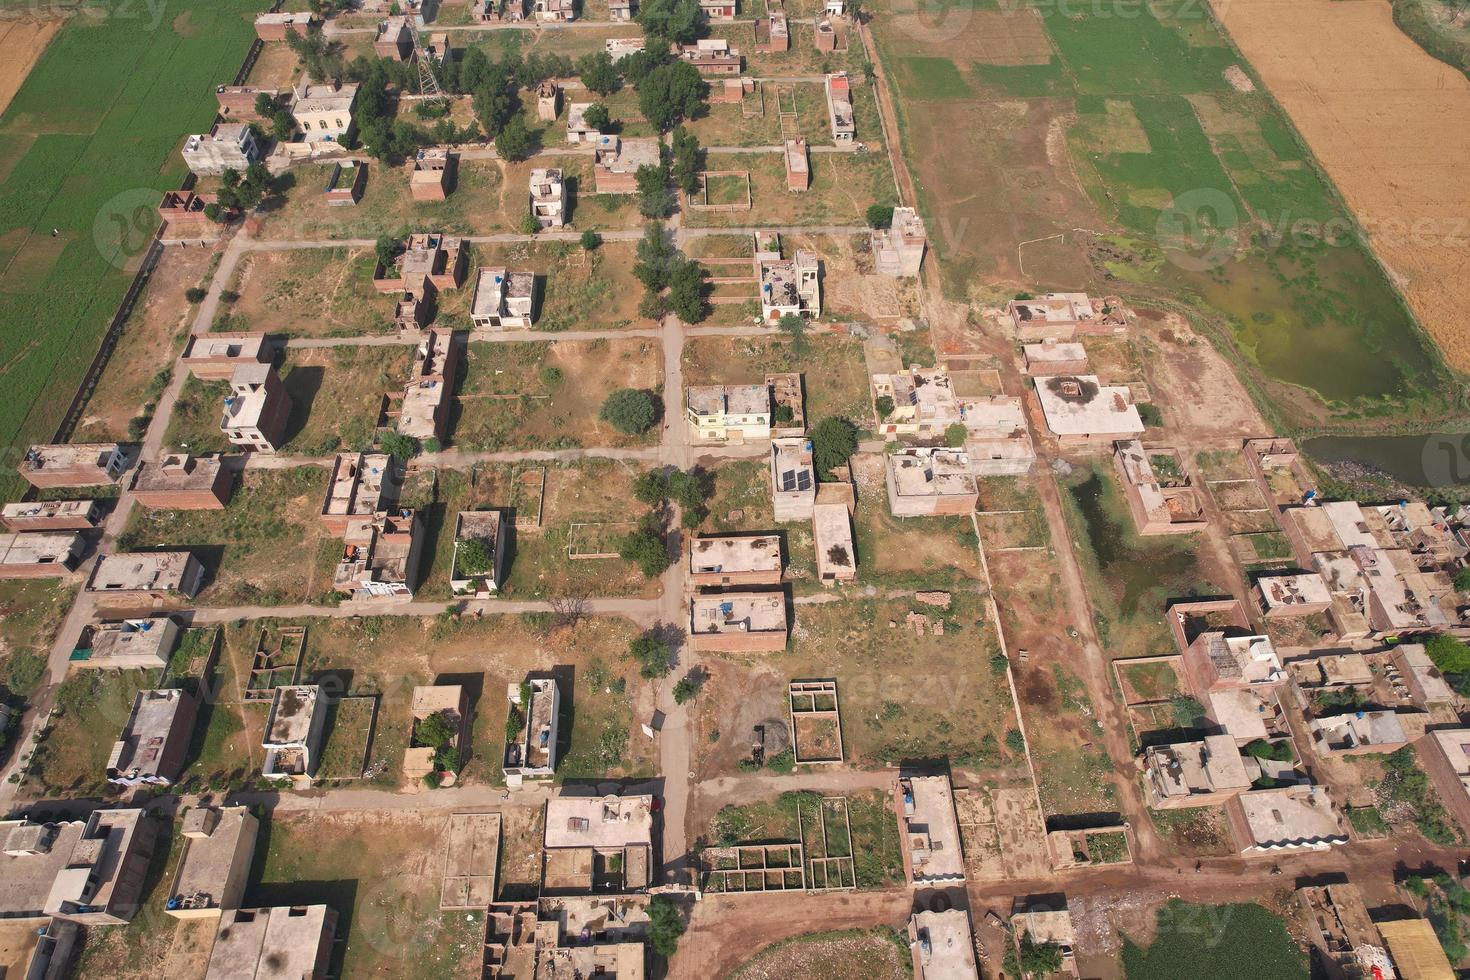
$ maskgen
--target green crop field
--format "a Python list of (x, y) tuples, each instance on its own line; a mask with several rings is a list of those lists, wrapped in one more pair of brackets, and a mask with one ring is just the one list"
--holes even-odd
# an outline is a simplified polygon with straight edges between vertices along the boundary
[[(1444, 417), (1452, 394), (1447, 370), (1357, 236), (1346, 210), (1277, 106), (1203, 5), (1154, 5), (1138, 0), (1062, 9), (1039, 0), (1004, 6), (1001, 11), (952, 9), (915, 18), (913, 0), (885, 0), (873, 26), (895, 99), (903, 141), (931, 227), (960, 229), (933, 242), (946, 292), (956, 299), (989, 300), (986, 290), (1042, 287), (1125, 292), (1125, 299), (1187, 308), (1229, 345), (1268, 414), (1287, 428), (1309, 429), (1327, 422), (1364, 430)], [(1118, 231), (1091, 248), (1078, 228)], [(1065, 137), (1066, 159), (1056, 154), (1058, 135)]]
[(0, 383), (8, 396), (0, 404), (0, 440), (10, 461), (0, 477), (0, 498), (11, 499), (20, 489), (12, 462), (29, 442), (50, 439), (131, 279), (132, 268), (155, 228), (158, 193), (177, 185), (186, 172), (176, 151), (186, 135), (207, 127), (215, 112), (214, 85), (231, 82), (249, 47), (253, 15), (266, 7), (264, 0), (174, 0), (167, 4), (97, 4), (71, 18), (49, 46), (0, 120)]

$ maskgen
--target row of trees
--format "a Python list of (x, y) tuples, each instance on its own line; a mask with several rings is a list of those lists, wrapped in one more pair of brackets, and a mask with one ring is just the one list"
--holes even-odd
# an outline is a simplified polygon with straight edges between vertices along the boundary
[(645, 287), (646, 293), (640, 305), (640, 315), (657, 320), (672, 312), (686, 323), (697, 323), (708, 315), (703, 268), (695, 261), (687, 258), (674, 246), (661, 225), (650, 222), (637, 247), (634, 274)]

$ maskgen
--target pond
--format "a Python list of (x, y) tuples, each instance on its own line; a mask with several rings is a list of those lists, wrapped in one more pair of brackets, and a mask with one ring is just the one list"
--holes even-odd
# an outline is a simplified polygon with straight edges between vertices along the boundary
[(1384, 472), (1397, 481), (1414, 486), (1434, 488), (1470, 485), (1470, 433), (1432, 433), (1427, 435), (1346, 437), (1328, 436), (1309, 439), (1302, 442), (1302, 449), (1319, 462), (1326, 464), (1347, 462), (1356, 463)]
[[(1118, 615), (1130, 619), (1142, 612), (1155, 618), (1162, 608), (1160, 600), (1171, 591), (1192, 583), (1197, 571), (1196, 558), (1186, 542), (1153, 540), (1135, 545), (1109, 503), (1116, 507), (1121, 501), (1111, 500), (1101, 477), (1094, 471), (1088, 478), (1067, 488), (1084, 522), (1089, 543), (1106, 586), (1116, 599)], [(1127, 520), (1125, 509), (1122, 519)]]

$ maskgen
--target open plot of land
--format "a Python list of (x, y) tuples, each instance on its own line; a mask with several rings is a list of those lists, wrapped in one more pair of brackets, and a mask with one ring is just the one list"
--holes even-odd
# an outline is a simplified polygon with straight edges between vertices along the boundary
[(325, 785), (360, 775), (369, 694), (377, 696), (378, 710), (368, 762), (370, 784), (389, 788), (400, 784), (403, 753), (410, 739), (412, 687), (433, 682), (464, 684), (470, 692), (473, 727), (461, 783), (500, 783), (506, 712), (503, 694), (508, 683), (520, 683), (529, 671), (556, 668), (561, 685), (563, 742), (558, 778), (647, 775), (652, 771), (652, 743), (640, 733), (633, 705), (642, 703), (643, 683), (623, 656), (637, 630), (625, 620), (609, 617), (583, 620), (573, 628), (540, 621), (551, 617), (419, 618), (394, 616), (341, 620), (261, 621), (228, 625), (217, 680), (219, 695), (202, 725), (204, 746), (191, 773), (215, 788), (250, 781), (263, 760), (260, 747), (267, 704), (238, 700), (241, 675), (249, 669), (261, 629), (306, 626), (308, 634), (300, 683), (321, 683), (330, 694), (365, 697), (336, 712), (322, 764), (335, 757), (341, 764), (321, 773)]
[(338, 933), (347, 939), (339, 954), (338, 974), (443, 977), (462, 976), (481, 961), (483, 922), (479, 913), (439, 911), (444, 858), (442, 845), (448, 814), (442, 811), (392, 814), (361, 812), (326, 815), (276, 815), (263, 825), (245, 901), (252, 905), (306, 904), (324, 902), (333, 906), (339, 913)]
[[(736, 147), (778, 146), (787, 138), (797, 135), (804, 136), (812, 146), (832, 144), (823, 85), (816, 83), (781, 84), (766, 82), (744, 98), (743, 103), (718, 103), (708, 105), (707, 110), (685, 126), (706, 146)], [(711, 162), (718, 164), (724, 154), (710, 156)]]
[(553, 465), (547, 468), (540, 529), (519, 529), (515, 539), (514, 556), (504, 594), (508, 597), (537, 599), (582, 596), (651, 595), (657, 593), (658, 582), (646, 582), (634, 564), (619, 558), (576, 560), (567, 557), (572, 525), (609, 522), (622, 523), (637, 517), (629, 509), (632, 482), (640, 471), (630, 464), (604, 460), (585, 460), (572, 464)]
[(1169, 810), (1149, 810), (1149, 815), (1164, 841), (1183, 857), (1223, 856), (1237, 853), (1222, 807), (1201, 806)]
[[(375, 259), (371, 250), (342, 247), (283, 251), (255, 251), (243, 256), (227, 288), (239, 298), (223, 305), (211, 328), (217, 331), (259, 331), (290, 336), (350, 336), (389, 333), (393, 328), (395, 296), (376, 293), (371, 281)], [(459, 294), (447, 291), (438, 295), (441, 309), (459, 298)]]
[(762, 383), (768, 373), (802, 372), (807, 418), (812, 424), (827, 416), (843, 416), (862, 426), (871, 414), (867, 377), (861, 343), (845, 334), (808, 334), (808, 352), (798, 355), (784, 337), (697, 337), (686, 341), (682, 359), (685, 385)]
[(793, 980), (811, 980), (839, 976), (862, 977), (874, 980), (902, 980), (912, 974), (906, 937), (893, 928), (876, 927), (871, 929), (811, 933), (786, 940), (767, 948), (746, 962), (730, 975), (730, 980), (765, 980), (769, 978), (789, 978)]
[(653, 435), (628, 436), (597, 418), (602, 403), (612, 391), (626, 387), (657, 390), (660, 386), (659, 344), (648, 339), (473, 344), (469, 346), (466, 377), (457, 394), (453, 441), (466, 450), (557, 449), (583, 445), (620, 447), (647, 443)]
[(319, 778), (336, 780), (361, 778), (372, 763), (373, 731), (378, 703), (376, 696), (342, 697), (332, 705), (326, 726), (318, 772)]
[(0, 696), (4, 703), (17, 704), (37, 688), (45, 671), (50, 645), (77, 591), (77, 587), (60, 581), (47, 580), (27, 581), (0, 581)]
[(43, 795), (83, 796), (107, 792), (106, 767), (113, 743), (128, 720), (136, 692), (158, 686), (161, 670), (133, 670), (114, 672), (88, 670), (74, 673), (57, 689), (56, 701), (60, 714), (44, 740), (35, 747), (29, 776)]
[(1198, 545), (1187, 536), (1144, 538), (1137, 535), (1113, 471), (1100, 465), (1094, 468), (1079, 467), (1064, 487), (1064, 502), (1074, 539), (1083, 543), (1078, 550), (1094, 606), (1094, 617), (1100, 638), (1114, 656), (1129, 657), (1173, 653), (1173, 642), (1163, 619), (1166, 599), (1217, 592), (1196, 551)]
[(750, 173), (753, 209), (726, 213), (695, 211), (684, 215), (687, 227), (749, 227), (755, 225), (816, 225), (863, 224), (866, 208), (872, 203), (896, 204), (896, 193), (888, 158), (880, 153), (812, 154), (811, 159), (811, 187), (800, 195), (787, 191), (783, 159), (780, 153), (722, 154), (711, 158), (711, 165), (724, 170), (742, 170)]
[[(251, 18), (260, 5), (245, 0), (188, 0), (171, 6), (162, 21), (150, 16), (67, 19), (0, 117), (0, 197), (13, 204), (0, 217), (0, 308), (0, 379), (8, 395), (0, 412), (0, 444), (13, 447), (47, 439), (67, 407), (156, 225), (156, 207), (162, 191), (177, 186), (184, 172), (174, 152), (185, 134), (206, 127), (215, 112), (214, 86), (233, 77), (248, 45)], [(0, 478), (0, 495), (10, 498), (20, 488), (17, 476)], [(25, 56), (7, 47), (7, 69)]]
[(181, 345), (191, 307), (184, 295), (186, 290), (200, 284), (214, 264), (213, 251), (195, 248), (170, 248), (165, 250), (123, 329), (116, 348), (87, 403), (74, 436), (74, 441), (125, 441), (137, 437), (137, 419), (147, 418), (171, 374), (171, 367)]
[[(631, 325), (652, 326), (651, 322), (638, 317), (637, 307), (643, 289), (633, 275), (634, 247), (627, 243), (604, 243), (589, 254), (574, 243), (543, 242), (476, 246), (476, 262), (479, 267), (503, 266), (512, 270), (530, 270), (538, 275), (538, 291), (535, 329), (546, 331), (615, 329)], [(465, 312), (473, 294), (473, 275), (459, 294)], [(467, 320), (460, 325), (469, 328)]]
[[(848, 759), (856, 763), (893, 764), (903, 759), (948, 757), (956, 766), (994, 770), (1021, 763), (1017, 755), (1002, 746), (1015, 723), (1005, 675), (990, 668), (989, 659), (998, 650), (981, 598), (970, 593), (955, 593), (947, 610), (903, 600), (851, 599), (801, 606), (793, 634), (791, 653), (781, 664), (792, 676), (835, 677), (842, 697), (844, 722), (843, 741)], [(945, 635), (917, 635), (905, 620), (914, 610), (945, 623)], [(779, 686), (778, 716), (784, 716), (784, 681)], [(748, 730), (729, 733), (737, 740), (747, 739)]]
[[(881, 790), (868, 790), (845, 797), (826, 798), (811, 791), (787, 792), (750, 803), (723, 806), (700, 836), (713, 846), (800, 844), (807, 885), (813, 886), (813, 861), (818, 865), (816, 888), (880, 887), (903, 881), (901, 845), (890, 797)], [(768, 848), (764, 854), (759, 851), (721, 854), (713, 864), (712, 871), (734, 870), (765, 866), (798, 869), (796, 849)], [(723, 883), (735, 885), (718, 890), (773, 890), (740, 886), (740, 876), (728, 876)], [(787, 885), (781, 875), (772, 883), (776, 888), (801, 886)]]
[[(333, 454), (342, 449), (364, 449), (370, 446), (385, 392), (400, 390), (407, 380), (413, 351), (408, 346), (311, 349), (289, 352), (282, 370), (282, 381), (292, 403), (282, 452), (321, 456)], [(202, 382), (192, 376), (185, 384), (175, 408), (166, 441), (170, 447), (187, 448), (194, 453), (227, 451), (229, 446), (218, 426), (223, 399), (229, 390), (225, 382)]]
[(224, 510), (171, 510), (135, 508), (119, 544), (120, 550), (149, 550), (167, 546), (190, 549), (206, 566), (207, 584), (197, 599), (200, 605), (273, 605), (314, 600), (331, 590), (332, 569), (339, 555), (339, 540), (326, 532), (318, 517), (329, 476), (324, 468), (302, 467), (284, 470), (248, 471)]
[(858, 504), (854, 518), (859, 581), (887, 587), (905, 586), (915, 588), (974, 587), (981, 575), (975, 530), (969, 516), (894, 517), (889, 508), (881, 455), (862, 452), (852, 458), (852, 473), (857, 486)]

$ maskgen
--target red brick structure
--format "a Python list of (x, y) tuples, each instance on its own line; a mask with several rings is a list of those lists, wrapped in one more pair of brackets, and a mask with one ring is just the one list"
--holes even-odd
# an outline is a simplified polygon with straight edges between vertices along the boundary
[(26, 453), (19, 466), (20, 474), (37, 488), (104, 486), (115, 483), (124, 471), (129, 460), (129, 451), (117, 443), (34, 445)]
[(95, 500), (53, 500), (10, 503), (0, 509), (0, 522), (12, 532), (68, 530), (87, 530), (97, 527), (101, 520), (103, 509), (101, 503)]
[(168, 454), (157, 462), (140, 465), (131, 490), (136, 500), (145, 507), (184, 510), (223, 510), (232, 496), (233, 476), (220, 457), (192, 457), (186, 454)]
[(206, 207), (219, 201), (215, 193), (197, 194), (192, 191), (166, 191), (157, 211), (163, 227), (160, 237), (163, 241), (217, 241), (221, 235), (221, 225), (206, 214)]
[(197, 379), (204, 380), (229, 380), (237, 367), (245, 364), (268, 363), (272, 360), (265, 333), (240, 332), (236, 333), (215, 333), (189, 338), (181, 361)]

